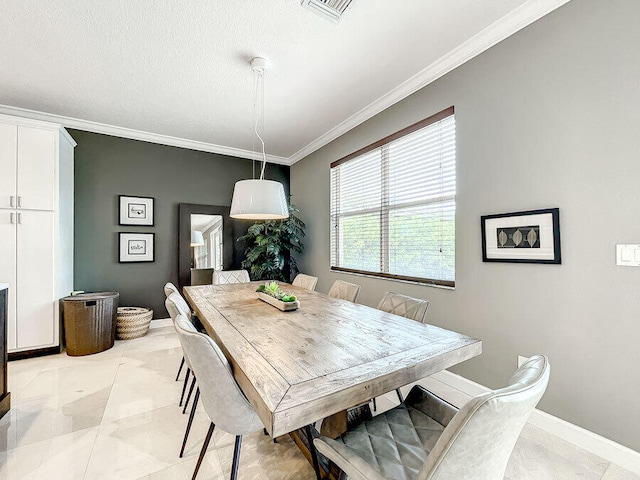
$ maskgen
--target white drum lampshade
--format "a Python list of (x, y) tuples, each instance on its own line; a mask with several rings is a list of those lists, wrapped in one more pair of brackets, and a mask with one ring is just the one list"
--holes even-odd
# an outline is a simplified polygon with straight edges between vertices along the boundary
[(203, 234), (201, 231), (193, 230), (191, 232), (191, 245), (192, 247), (205, 245)]
[(283, 186), (280, 182), (265, 180), (250, 179), (236, 182), (234, 190), (230, 212), (230, 217), (241, 219), (264, 220), (285, 219), (289, 217), (289, 213)]

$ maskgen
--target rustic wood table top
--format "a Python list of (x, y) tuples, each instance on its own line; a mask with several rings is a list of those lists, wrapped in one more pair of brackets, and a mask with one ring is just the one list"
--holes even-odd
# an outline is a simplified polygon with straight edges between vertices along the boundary
[(219, 344), (232, 365), (235, 377), (246, 396), (273, 437), (287, 433), (464, 361), (480, 354), (482, 350), (481, 341), (450, 331), (364, 306), (284, 284), (280, 288), (296, 295), (301, 305), (299, 310), (283, 312), (259, 299), (255, 290), (263, 281), (239, 284), (184, 287), (186, 297), (210, 336)]

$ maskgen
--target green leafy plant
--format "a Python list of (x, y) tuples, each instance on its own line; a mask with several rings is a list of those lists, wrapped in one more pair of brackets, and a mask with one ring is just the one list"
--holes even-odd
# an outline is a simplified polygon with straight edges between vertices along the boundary
[(295, 214), (300, 212), (295, 206), (289, 205), (290, 218), (283, 220), (257, 221), (249, 227), (246, 234), (238, 238), (238, 242), (246, 242), (245, 257), (241, 264), (243, 268), (248, 270), (252, 280), (277, 280), (285, 282), (289, 282), (293, 276), (299, 272), (296, 261), (292, 254), (299, 254), (303, 252), (304, 248), (302, 240), (305, 235), (306, 224)]
[(280, 289), (278, 283), (274, 281), (270, 281), (265, 284), (258, 287), (256, 291), (269, 295), (275, 298), (284, 302), (293, 302), (297, 300), (296, 296), (290, 293), (287, 293)]

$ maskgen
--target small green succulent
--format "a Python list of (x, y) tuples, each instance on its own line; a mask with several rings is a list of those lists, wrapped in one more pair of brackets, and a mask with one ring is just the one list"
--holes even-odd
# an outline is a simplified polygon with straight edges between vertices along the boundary
[(271, 281), (259, 286), (256, 291), (264, 293), (284, 302), (293, 302), (297, 300), (297, 298), (294, 294), (286, 293), (281, 290), (277, 282)]

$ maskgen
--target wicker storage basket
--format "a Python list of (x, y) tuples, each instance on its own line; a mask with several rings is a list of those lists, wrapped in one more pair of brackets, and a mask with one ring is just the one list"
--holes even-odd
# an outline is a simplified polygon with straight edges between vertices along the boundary
[(123, 340), (133, 339), (145, 336), (147, 334), (151, 320), (153, 316), (153, 310), (141, 307), (119, 307), (117, 310), (117, 338)]

